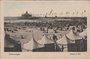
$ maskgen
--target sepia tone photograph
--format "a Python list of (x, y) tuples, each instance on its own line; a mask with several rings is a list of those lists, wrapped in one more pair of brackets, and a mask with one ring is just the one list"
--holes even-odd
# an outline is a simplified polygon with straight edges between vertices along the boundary
[[(4, 11), (4, 34), (5, 32), (4, 41), (4, 52), (87, 52), (87, 16), (85, 16), (86, 11), (87, 12), (85, 9), (81, 9), (81, 11), (78, 6), (75, 8), (68, 8), (68, 6), (63, 4), (62, 5), (57, 2), (53, 4), (53, 1), (52, 3), (48, 3), (44, 2), (43, 3), (39, 2), (22, 2), (23, 3), (18, 2), (8, 3), (7, 2), (3, 5), (5, 6)], [(67, 8), (64, 8), (65, 7)]]

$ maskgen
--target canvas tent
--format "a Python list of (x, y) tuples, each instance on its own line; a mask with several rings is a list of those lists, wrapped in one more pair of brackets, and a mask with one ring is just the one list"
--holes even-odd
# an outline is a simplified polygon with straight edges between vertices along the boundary
[(82, 36), (84, 38), (84, 40), (87, 35), (87, 29), (86, 29), (78, 35)]
[(46, 44), (50, 44), (54, 43), (54, 41), (50, 39), (45, 35), (44, 35), (41, 40), (38, 41), (39, 44), (44, 44), (42, 45)]
[(81, 36), (74, 33), (72, 29), (67, 35), (69, 45), (68, 43), (68, 50), (71, 51), (81, 51), (83, 48), (83, 40)]
[(87, 51), (87, 29), (84, 30), (84, 31), (79, 34), (79, 35), (83, 37), (84, 41), (83, 39), (83, 51)]
[(73, 43), (75, 43), (75, 40), (78, 40), (83, 38), (81, 36), (74, 33), (72, 29), (66, 36), (69, 37), (67, 38), (71, 40), (68, 42)]
[(51, 34), (56, 32), (52, 29), (48, 29), (48, 33)]
[(58, 46), (60, 46), (58, 47), (62, 49), (62, 51), (68, 51), (67, 47), (67, 43), (68, 44), (66, 35), (65, 34), (62, 38), (56, 41)]
[(44, 51), (54, 51), (54, 41), (50, 39), (45, 35), (44, 35), (41, 40), (38, 41), (38, 43), (44, 45), (45, 47), (44, 46)]
[(62, 38), (57, 40), (57, 44), (65, 45), (68, 44), (66, 36), (64, 35)]
[(22, 45), (22, 51), (29, 51), (29, 52), (34, 50), (32, 49), (35, 49), (40, 48), (45, 46), (43, 45), (41, 45), (36, 42), (34, 38), (31, 38), (31, 40), (25, 44)]
[(5, 34), (5, 38), (3, 39), (5, 39), (4, 44), (4, 51), (7, 52), (21, 52), (21, 44), (20, 44), (16, 41), (9, 37), (11, 36), (7, 34)]

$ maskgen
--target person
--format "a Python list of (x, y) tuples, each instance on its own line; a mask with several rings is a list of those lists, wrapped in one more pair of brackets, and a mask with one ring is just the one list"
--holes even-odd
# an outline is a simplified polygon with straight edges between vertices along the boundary
[(56, 35), (54, 33), (53, 35), (53, 40), (56, 42), (58, 39)]
[(25, 36), (21, 35), (21, 39), (24, 39), (24, 37)]
[(64, 49), (64, 48), (63, 44), (62, 47), (62, 53)]

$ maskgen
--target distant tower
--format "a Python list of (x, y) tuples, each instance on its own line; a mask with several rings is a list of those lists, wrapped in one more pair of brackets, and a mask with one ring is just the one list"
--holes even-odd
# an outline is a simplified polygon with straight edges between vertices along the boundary
[(22, 17), (27, 19), (32, 17), (32, 15), (28, 13), (28, 11), (25, 12), (27, 13), (22, 14)]
[(26, 13), (27, 14), (29, 14), (27, 10)]

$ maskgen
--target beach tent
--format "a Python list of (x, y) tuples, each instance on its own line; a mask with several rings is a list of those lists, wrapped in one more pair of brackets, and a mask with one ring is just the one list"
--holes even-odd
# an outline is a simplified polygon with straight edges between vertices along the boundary
[(67, 35), (69, 45), (68, 43), (68, 50), (72, 52), (73, 51), (81, 51), (83, 47), (83, 40), (81, 36), (77, 34), (74, 33), (72, 29)]
[(41, 40), (38, 40), (38, 43), (44, 45), (45, 47), (44, 46), (44, 51), (54, 51), (54, 41), (50, 39), (45, 35), (44, 35)]
[(52, 34), (56, 32), (52, 29), (48, 29), (48, 33)]
[(56, 41), (58, 45), (59, 44), (64, 45), (68, 44), (67, 39), (68, 38), (64, 35), (61, 39), (59, 39)]
[(70, 42), (71, 43), (75, 43), (75, 40), (78, 40), (83, 38), (81, 36), (74, 33), (72, 29), (67, 35), (66, 35), (68, 39), (70, 39), (69, 43)]
[(54, 41), (50, 39), (45, 35), (44, 35), (41, 40), (38, 40), (39, 45), (40, 44), (44, 44), (42, 45), (46, 44), (50, 44), (55, 42)]
[(44, 47), (44, 46), (37, 43), (34, 38), (31, 38), (31, 40), (27, 42), (27, 43), (22, 45), (22, 51), (30, 51), (28, 52), (33, 51), (33, 49), (35, 49), (39, 48)]
[(21, 52), (21, 44), (20, 44), (16, 41), (11, 38), (10, 39), (10, 35), (6, 34), (5, 35), (4, 41), (5, 39), (4, 44), (4, 51), (7, 52)]
[(68, 51), (67, 44), (68, 46), (68, 43), (66, 35), (65, 35), (60, 39), (59, 39), (56, 41), (58, 46), (59, 46), (59, 49), (60, 47), (62, 51)]
[(86, 29), (78, 35), (82, 36), (84, 38), (84, 40), (87, 35), (87, 29)]
[(84, 41), (83, 39), (83, 45), (84, 43), (83, 47), (83, 51), (87, 51), (87, 29), (84, 30), (84, 31), (79, 34), (79, 35), (83, 37)]

